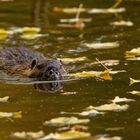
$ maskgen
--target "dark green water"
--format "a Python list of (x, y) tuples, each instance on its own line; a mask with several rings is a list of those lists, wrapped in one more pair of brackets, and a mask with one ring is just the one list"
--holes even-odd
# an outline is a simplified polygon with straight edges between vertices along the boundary
[[(123, 112), (107, 112), (104, 116), (100, 115), (93, 117), (81, 117), (84, 118), (90, 118), (89, 131), (93, 136), (106, 134), (110, 136), (120, 136), (124, 140), (138, 140), (140, 135), (140, 124), (137, 120), (140, 116), (139, 106), (140, 108), (140, 96), (128, 94), (131, 90), (140, 90), (140, 84), (135, 84), (129, 87), (129, 77), (133, 77), (135, 79), (140, 79), (140, 61), (130, 61), (126, 60), (124, 52), (140, 46), (140, 20), (139, 16), (140, 12), (140, 1), (136, 0), (126, 0), (119, 6), (127, 8), (125, 12), (118, 15), (112, 14), (91, 14), (83, 13), (79, 16), (83, 17), (92, 18), (91, 22), (85, 24), (85, 28), (83, 30), (57, 27), (60, 18), (73, 18), (75, 15), (53, 12), (52, 10), (54, 6), (63, 7), (78, 7), (80, 3), (84, 3), (84, 7), (95, 8), (108, 8), (114, 4), (113, 0), (78, 0), (74, 1), (66, 0), (54, 0), (50, 1), (40, 0), (16, 0), (13, 2), (0, 2), (0, 28), (8, 29), (14, 27), (36, 26), (41, 28), (41, 33), (48, 33), (48, 37), (39, 40), (29, 41), (24, 41), (15, 36), (12, 40), (0, 41), (0, 46), (20, 46), (21, 44), (33, 48), (49, 57), (70, 57), (70, 58), (86, 56), (89, 60), (67, 65), (69, 70), (72, 66), (75, 71), (78, 69), (79, 71), (88, 70), (105, 70), (101, 65), (89, 66), (87, 65), (95, 61), (96, 56), (101, 60), (120, 60), (119, 64), (115, 66), (110, 66), (114, 71), (119, 70), (124, 70), (127, 72), (112, 75), (113, 79), (112, 81), (99, 81), (93, 78), (90, 78), (82, 80), (72, 81), (64, 83), (63, 90), (53, 94), (40, 92), (34, 89), (32, 85), (12, 85), (1, 82), (0, 87), (0, 97), (10, 96), (10, 101), (7, 103), (0, 103), (0, 112), (11, 112), (22, 111), (24, 116), (20, 119), (14, 119), (14, 122), (3, 118), (0, 119), (0, 140), (12, 140), (10, 133), (18, 131), (35, 131), (44, 130), (47, 134), (51, 132), (55, 132), (55, 128), (51, 127), (46, 127), (42, 125), (44, 121), (56, 117), (65, 116), (59, 113), (63, 111), (68, 112), (80, 112), (85, 108), (91, 105), (96, 106), (108, 103), (116, 96), (135, 99), (135, 102), (126, 103), (130, 106), (128, 110)], [(104, 50), (97, 50), (84, 48), (80, 45), (85, 42), (112, 42), (117, 40), (120, 44), (119, 48)], [(134, 26), (130, 27), (115, 27), (110, 25), (109, 23), (120, 19), (133, 21)], [(115, 128), (118, 127), (122, 127), (122, 129), (115, 131), (106, 131), (107, 128)], [(73, 95), (61, 95), (62, 92), (77, 92)], [(82, 38), (79, 37), (80, 34), (84, 34)], [(37, 6), (41, 5), (41, 7)], [(72, 115), (65, 115), (68, 116)]]

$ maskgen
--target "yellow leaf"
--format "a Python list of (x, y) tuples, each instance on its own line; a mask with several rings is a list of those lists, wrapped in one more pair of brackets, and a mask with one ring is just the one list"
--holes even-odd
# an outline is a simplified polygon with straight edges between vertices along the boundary
[(8, 32), (4, 29), (0, 29), (0, 35), (6, 35), (7, 33)]
[(80, 21), (81, 20), (84, 22), (91, 22), (93, 20), (90, 18), (81, 18), (83, 19), (79, 18), (71, 18), (67, 19), (60, 19), (60, 22), (63, 23), (75, 23)]
[[(70, 14), (76, 14), (79, 10), (79, 8), (74, 7), (72, 8), (66, 8), (54, 7), (53, 11), (58, 12), (60, 12)], [(84, 12), (88, 10), (85, 8), (81, 8), (80, 7), (80, 12)]]
[(108, 80), (112, 80), (112, 78), (109, 74), (109, 71), (110, 73), (112, 69), (108, 69), (100, 73), (100, 77), (103, 79)]
[(84, 56), (83, 57), (71, 58), (58, 58), (58, 60), (61, 60), (65, 62), (71, 63), (75, 62), (84, 61), (88, 58)]
[(126, 51), (125, 54), (127, 58), (139, 56), (140, 54), (140, 48), (135, 48), (129, 51)]
[(129, 83), (130, 86), (135, 83), (139, 83), (140, 81), (140, 80), (137, 80), (130, 78), (130, 85)]
[(84, 138), (92, 136), (91, 135), (91, 134), (87, 132), (83, 132), (71, 130), (69, 131), (67, 131), (59, 133), (52, 133), (48, 135), (47, 135), (44, 137), (37, 139), (40, 140), (52, 140), (50, 139), (57, 140), (71, 140)]
[(89, 122), (91, 120), (87, 119), (79, 119), (75, 117), (59, 117), (57, 118), (51, 119), (50, 121), (46, 121), (44, 124), (46, 125), (59, 126), (71, 125), (78, 124), (85, 124)]
[(110, 23), (110, 25), (119, 26), (133, 26), (134, 25), (133, 22), (129, 21), (125, 21), (121, 20), (123, 21), (117, 21)]
[(89, 117), (95, 116), (100, 114), (104, 114), (104, 112), (100, 112), (94, 109), (89, 110), (85, 111), (84, 111), (80, 113), (79, 114), (79, 115), (84, 116), (91, 116)]
[(140, 96), (140, 91), (129, 91), (131, 92), (127, 92), (129, 93)]
[(108, 14), (111, 13), (109, 14), (114, 13), (121, 13), (126, 11), (126, 9), (122, 7), (120, 8), (115, 8), (101, 9), (95, 8), (88, 10), (88, 13), (93, 14), (102, 14), (100, 13), (104, 14)]
[(113, 136), (115, 137), (100, 137), (96, 140), (122, 140), (122, 138), (118, 136)]
[(117, 42), (102, 42), (100, 43), (86, 43), (82, 44), (89, 48), (94, 49), (100, 49), (98, 50), (106, 49), (110, 49), (117, 48), (121, 45)]
[(14, 112), (13, 114), (13, 118), (22, 118), (22, 111), (18, 111), (20, 112)]
[(102, 72), (100, 71), (86, 71), (75, 73), (71, 74), (73, 73), (69, 74), (69, 76), (82, 77), (99, 77), (106, 80), (112, 80), (112, 78), (109, 74), (109, 72), (113, 69), (108, 69)]
[(4, 35), (4, 34), (1, 35), (0, 33), (0, 40), (5, 40), (7, 38), (7, 34)]
[(2, 40), (6, 39), (6, 38), (8, 35), (8, 31), (4, 29), (0, 29), (0, 40)]
[(135, 80), (131, 78), (130, 77), (130, 82), (129, 86), (131, 86), (134, 82)]
[(42, 34), (22, 34), (20, 37), (23, 39), (27, 40), (31, 40), (36, 39), (42, 37)]
[(121, 98), (118, 96), (117, 96), (112, 100), (110, 100), (114, 103), (127, 102), (136, 101), (134, 99), (122, 98)]
[(39, 138), (44, 136), (44, 132), (43, 131), (33, 132), (26, 132), (22, 131), (24, 132), (16, 132), (12, 133), (12, 135), (10, 136), (23, 139), (34, 139)]
[(124, 105), (120, 105), (113, 103), (109, 104), (105, 104), (100, 106), (92, 107), (95, 109), (101, 111), (124, 111), (128, 109), (129, 107), (130, 106), (126, 104)]
[(21, 112), (22, 113), (21, 111), (18, 112), (0, 112), (0, 118), (21, 118), (22, 116)]
[(39, 32), (40, 32), (40, 28), (34, 27), (24, 27), (21, 29), (24, 34), (35, 34)]
[(0, 103), (3, 103), (8, 101), (9, 100), (9, 96), (4, 96), (6, 97), (0, 98)]
[(76, 139), (88, 137), (90, 136), (90, 133), (86, 132), (74, 131), (66, 131), (68, 132), (57, 133), (56, 138), (56, 139), (61, 140), (67, 140), (68, 138), (68, 140), (72, 139)]

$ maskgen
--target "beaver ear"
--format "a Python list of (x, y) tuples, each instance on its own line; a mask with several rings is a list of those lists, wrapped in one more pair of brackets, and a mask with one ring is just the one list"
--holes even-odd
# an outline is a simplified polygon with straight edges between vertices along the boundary
[(33, 61), (32, 59), (31, 68), (32, 69), (36, 66), (37, 62), (35, 59)]
[(59, 60), (60, 64), (64, 65), (63, 64), (65, 63), (61, 60)]

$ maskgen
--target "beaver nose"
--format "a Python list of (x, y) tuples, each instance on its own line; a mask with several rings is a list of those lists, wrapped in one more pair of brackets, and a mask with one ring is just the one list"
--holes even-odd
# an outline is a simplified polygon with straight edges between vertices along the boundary
[(59, 73), (53, 70), (52, 69), (49, 73), (49, 74), (53, 81), (54, 80), (58, 80), (60, 76), (59, 77)]
[(58, 72), (54, 72), (53, 74), (55, 79), (58, 80), (59, 80), (59, 73)]

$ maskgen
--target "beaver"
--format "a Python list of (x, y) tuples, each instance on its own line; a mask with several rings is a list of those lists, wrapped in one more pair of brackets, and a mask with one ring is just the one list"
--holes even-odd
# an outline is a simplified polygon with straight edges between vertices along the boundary
[(37, 80), (44, 81), (48, 81), (61, 80), (63, 76), (64, 72), (65, 74), (66, 72), (62, 64), (63, 63), (59, 61), (54, 59), (48, 59), (42, 54), (31, 49), (23, 47), (12, 47), (10, 48), (6, 47), (0, 50), (0, 69), (8, 74), (12, 75), (17, 74), (31, 78), (36, 78)]

